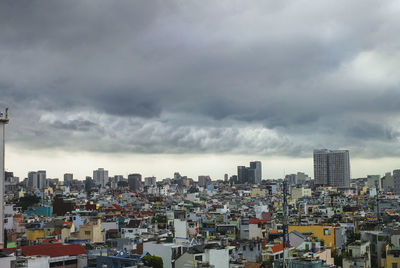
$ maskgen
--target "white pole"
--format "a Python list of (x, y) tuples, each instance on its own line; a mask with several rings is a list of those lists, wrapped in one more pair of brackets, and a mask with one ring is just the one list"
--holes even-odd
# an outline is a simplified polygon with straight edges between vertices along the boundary
[(8, 119), (8, 109), (6, 109), (5, 115), (1, 114), (0, 117), (0, 122), (1, 126), (0, 135), (1, 135), (0, 139), (1, 143), (0, 148), (0, 248), (4, 248), (4, 192), (5, 170), (5, 124), (7, 124), (9, 120)]

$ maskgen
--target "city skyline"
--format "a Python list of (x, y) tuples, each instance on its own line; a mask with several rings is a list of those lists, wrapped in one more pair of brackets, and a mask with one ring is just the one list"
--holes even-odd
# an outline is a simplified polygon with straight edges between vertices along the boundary
[[(65, 174), (72, 173), (74, 179), (84, 180), (86, 176), (92, 177), (93, 171), (99, 168), (103, 168), (109, 172), (109, 176), (121, 175), (127, 178), (129, 174), (136, 173), (140, 173), (143, 177), (149, 177), (154, 176), (159, 180), (166, 178), (173, 178), (174, 173), (177, 172), (195, 180), (201, 175), (209, 175), (213, 180), (220, 179), (224, 180), (224, 174), (233, 175), (237, 175), (237, 167), (245, 165), (250, 162), (260, 160), (262, 163), (262, 179), (276, 179), (283, 178), (287, 175), (302, 172), (306, 173), (314, 180), (314, 170), (313, 157), (302, 159), (296, 162), (289, 158), (269, 159), (269, 165), (267, 160), (263, 158), (256, 159), (247, 156), (224, 159), (226, 166), (220, 167), (220, 172), (211, 172), (220, 162), (215, 162), (215, 159), (221, 157), (216, 155), (206, 157), (205, 163), (210, 163), (210, 169), (203, 168), (198, 166), (198, 159), (187, 159), (183, 155), (177, 160), (169, 160), (169, 158), (159, 157), (156, 163), (162, 163), (158, 169), (153, 166), (149, 168), (145, 168), (140, 164), (150, 160), (154, 156), (146, 156), (150, 158), (136, 159), (137, 163), (136, 168), (131, 168), (129, 164), (133, 160), (130, 158), (120, 158), (119, 165), (106, 164), (109, 156), (105, 155), (102, 161), (98, 162), (100, 165), (93, 164), (93, 166), (81, 165), (83, 166), (71, 165), (72, 168), (64, 169), (65, 163), (61, 166), (51, 167), (46, 167), (43, 165), (37, 168), (35, 164), (31, 165), (23, 170), (7, 168), (6, 171), (13, 171), (14, 175), (22, 179), (27, 177), (28, 172), (42, 170), (46, 170), (48, 178), (58, 178), (62, 180)], [(351, 158), (351, 179), (366, 177), (368, 175), (379, 175), (382, 177), (387, 173), (399, 168), (395, 160), (389, 161), (387, 166), (377, 165), (373, 159), (369, 160), (368, 166), (364, 166), (364, 161), (360, 162), (356, 159)], [(278, 172), (274, 173), (268, 167), (278, 165), (282, 165)], [(354, 174), (353, 169), (354, 166), (359, 168), (363, 167), (363, 172)], [(70, 163), (75, 156), (66, 157), (66, 163)], [(168, 166), (171, 162), (180, 162), (182, 165)], [(285, 163), (291, 164), (285, 167)]]
[[(376, 5), (369, 1), (342, 1), (322, 4), (317, 0), (285, 2), (267, 1), (240, 2), (222, 1), (183, 2), (179, 1), (113, 2), (31, 2), (22, 4), (11, 1), (0, 2), (0, 22), (4, 27), (0, 49), (0, 108), (9, 107), (11, 121), (7, 127), (6, 168), (23, 177), (28, 171), (46, 169), (51, 177), (61, 177), (66, 172), (82, 175), (102, 166), (116, 173), (138, 172), (159, 177), (168, 176), (177, 171), (193, 176), (205, 173), (222, 178), (225, 173), (234, 174), (237, 165), (259, 158), (264, 164), (262, 173), (269, 177), (281, 177), (286, 173), (301, 171), (312, 174), (312, 150), (316, 148), (349, 149), (352, 156), (352, 177), (360, 177), (372, 173), (380, 174), (397, 168), (400, 161), (400, 89), (400, 60), (398, 31), (400, 6), (396, 1), (386, 1)], [(357, 16), (347, 10), (362, 10)]]

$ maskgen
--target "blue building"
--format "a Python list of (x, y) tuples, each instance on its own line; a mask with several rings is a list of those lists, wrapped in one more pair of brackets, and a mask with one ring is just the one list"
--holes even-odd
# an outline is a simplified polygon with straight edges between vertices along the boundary
[(53, 211), (53, 207), (49, 206), (31, 206), (27, 208), (27, 215), (30, 216), (35, 215), (37, 216), (52, 217)]

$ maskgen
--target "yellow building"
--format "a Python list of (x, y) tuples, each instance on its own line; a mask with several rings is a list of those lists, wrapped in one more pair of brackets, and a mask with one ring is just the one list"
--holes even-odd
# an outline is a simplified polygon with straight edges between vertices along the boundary
[(34, 241), (35, 241), (40, 238), (45, 238), (45, 233), (43, 229), (27, 229), (26, 233), (27, 235), (27, 239), (29, 242)]
[(256, 197), (264, 197), (264, 190), (263, 190), (259, 188), (252, 188), (251, 191), (251, 197), (255, 198)]
[(73, 236), (80, 239), (85, 240), (89, 240), (94, 243), (103, 243), (104, 241), (104, 232), (103, 232), (100, 219), (96, 220), (98, 221), (92, 221), (86, 224), (81, 225), (78, 233), (75, 233)]
[(335, 227), (331, 226), (315, 225), (289, 225), (288, 228), (289, 233), (295, 230), (296, 231), (308, 237), (314, 237), (318, 238), (318, 240), (322, 241), (323, 239), (324, 243), (324, 246), (333, 250), (335, 250)]
[(400, 268), (400, 248), (396, 248), (394, 247), (390, 248), (389, 245), (387, 245), (385, 250), (386, 256), (383, 256), (381, 260), (381, 267), (387, 268), (398, 267)]
[(291, 195), (293, 201), (294, 199), (295, 201), (303, 197), (311, 197), (312, 193), (310, 188), (305, 188), (301, 187), (299, 188), (294, 188), (293, 187)]

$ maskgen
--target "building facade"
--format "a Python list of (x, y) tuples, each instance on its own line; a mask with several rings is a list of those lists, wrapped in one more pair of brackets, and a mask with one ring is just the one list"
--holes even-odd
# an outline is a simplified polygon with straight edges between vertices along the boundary
[(98, 169), (93, 171), (93, 180), (96, 185), (101, 185), (101, 187), (104, 187), (108, 182), (109, 181), (108, 170), (104, 170), (104, 168), (100, 168)]
[(323, 149), (321, 150), (314, 150), (314, 177), (316, 185), (329, 186), (334, 186), (340, 188), (345, 188), (349, 187), (350, 183), (350, 165), (349, 150), (331, 150)]

